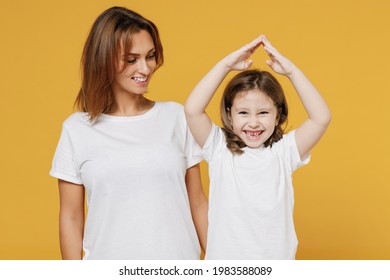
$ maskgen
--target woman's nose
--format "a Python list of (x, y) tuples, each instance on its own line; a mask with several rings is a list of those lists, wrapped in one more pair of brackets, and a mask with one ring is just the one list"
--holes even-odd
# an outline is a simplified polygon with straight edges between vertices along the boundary
[(148, 64), (146, 60), (140, 59), (139, 62), (138, 66), (138, 70), (141, 74), (145, 75), (149, 75), (151, 73), (151, 69)]

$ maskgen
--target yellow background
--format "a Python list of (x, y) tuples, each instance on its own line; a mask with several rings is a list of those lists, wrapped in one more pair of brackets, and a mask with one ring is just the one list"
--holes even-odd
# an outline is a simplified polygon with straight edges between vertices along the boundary
[[(1, 150), (0, 173), (0, 259), (59, 259), (58, 224), (59, 199), (56, 180), (48, 175), (63, 120), (72, 113), (72, 108), (79, 86), (79, 64), (82, 48), (90, 27), (99, 13), (113, 5), (127, 6), (155, 22), (160, 31), (165, 51), (166, 64), (154, 75), (148, 96), (155, 100), (174, 100), (182, 103), (194, 85), (220, 58), (261, 34), (266, 34), (272, 43), (303, 70), (323, 94), (333, 112), (333, 120), (327, 134), (312, 153), (312, 162), (294, 174), (295, 194), (295, 221), (299, 242), (297, 259), (390, 259), (390, 217), (389, 150), (390, 52), (390, 2), (385, 0), (270, 1), (260, 0), (204, 0), (182, 1), (178, 0), (106, 1), (43, 1), (2, 0), (0, 15), (0, 80), (1, 108), (0, 112)], [(305, 117), (305, 112), (287, 79), (278, 76), (286, 91), (290, 109), (290, 127), (295, 128)], [(219, 123), (218, 107), (221, 90), (208, 109), (211, 117)], [(255, 67), (266, 68), (264, 51), (259, 50), (254, 56)], [(202, 164), (204, 186), (207, 192), (207, 166)]]

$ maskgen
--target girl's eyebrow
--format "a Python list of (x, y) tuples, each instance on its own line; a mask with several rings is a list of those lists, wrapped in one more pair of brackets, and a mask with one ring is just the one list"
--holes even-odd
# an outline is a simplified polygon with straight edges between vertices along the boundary
[[(256, 110), (261, 111), (266, 110), (270, 110), (273, 108), (271, 107), (261, 107)], [(235, 109), (235, 110), (239, 111), (246, 110), (250, 110), (246, 107), (238, 107), (236, 108)]]
[(244, 111), (248, 110), (248, 108), (244, 107), (238, 107), (234, 109), (237, 111)]

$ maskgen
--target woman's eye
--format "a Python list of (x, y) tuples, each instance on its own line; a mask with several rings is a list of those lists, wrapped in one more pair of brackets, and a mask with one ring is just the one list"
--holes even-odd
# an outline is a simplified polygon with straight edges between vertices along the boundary
[(156, 57), (155, 53), (149, 55), (148, 54), (147, 59), (154, 59)]
[(127, 63), (132, 64), (136, 62), (136, 59), (129, 59), (128, 58)]

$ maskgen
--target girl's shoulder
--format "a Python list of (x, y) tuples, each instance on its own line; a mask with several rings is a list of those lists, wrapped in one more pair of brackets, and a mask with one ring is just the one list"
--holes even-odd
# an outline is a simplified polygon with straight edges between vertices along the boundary
[(284, 134), (283, 135), (281, 139), (274, 143), (273, 143), (271, 147), (268, 147), (272, 150), (283, 150), (287, 147), (291, 146), (291, 145), (295, 144), (295, 129)]
[(284, 134), (282, 139), (272, 145), (272, 152), (275, 154), (283, 156), (291, 165), (292, 167), (292, 171), (294, 171), (298, 168), (309, 163), (311, 157), (309, 154), (306, 158), (302, 159), (300, 157), (297, 145), (295, 138), (295, 130), (293, 130), (289, 132), (285, 134)]

